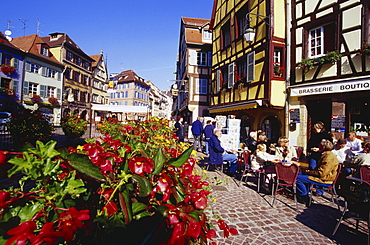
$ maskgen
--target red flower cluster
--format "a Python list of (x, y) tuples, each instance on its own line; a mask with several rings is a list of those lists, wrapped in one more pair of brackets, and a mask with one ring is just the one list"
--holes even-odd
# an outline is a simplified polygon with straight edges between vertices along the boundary
[(3, 73), (7, 75), (9, 75), (13, 74), (16, 70), (17, 69), (13, 66), (3, 64), (0, 68)]

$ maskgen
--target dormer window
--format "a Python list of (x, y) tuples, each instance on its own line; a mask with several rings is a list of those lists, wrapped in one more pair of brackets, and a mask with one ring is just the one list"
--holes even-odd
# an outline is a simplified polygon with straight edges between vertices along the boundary
[(211, 40), (212, 38), (212, 33), (211, 32), (207, 30), (203, 30), (203, 40)]
[(49, 57), (49, 50), (47, 46), (41, 46), (41, 55), (48, 57)]

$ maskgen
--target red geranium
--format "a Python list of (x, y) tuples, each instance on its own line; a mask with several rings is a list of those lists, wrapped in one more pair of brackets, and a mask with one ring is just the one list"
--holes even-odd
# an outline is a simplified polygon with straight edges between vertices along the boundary
[(149, 158), (141, 157), (134, 157), (129, 160), (128, 165), (129, 168), (132, 172), (141, 176), (144, 176), (144, 173), (152, 173), (154, 165), (153, 164), (153, 160)]

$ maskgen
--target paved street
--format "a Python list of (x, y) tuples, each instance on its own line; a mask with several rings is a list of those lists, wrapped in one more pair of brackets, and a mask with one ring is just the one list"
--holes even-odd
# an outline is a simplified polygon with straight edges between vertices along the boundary
[[(323, 197), (314, 197), (315, 203), (311, 207), (307, 208), (302, 204), (298, 203), (300, 211), (295, 211), (295, 201), (279, 194), (275, 203), (275, 207), (271, 206), (272, 200), (272, 196), (261, 190), (261, 193), (257, 193), (256, 180), (254, 177), (248, 177), (248, 183), (246, 184), (226, 175), (220, 171), (206, 171), (213, 188), (212, 196), (217, 199), (217, 202), (210, 205), (216, 215), (220, 215), (230, 227), (236, 228), (240, 235), (232, 236), (224, 240), (222, 231), (218, 231), (218, 238), (213, 240), (220, 244), (357, 244), (366, 244), (367, 236), (365, 231), (360, 232), (356, 232), (354, 226), (346, 223), (342, 224), (334, 237), (331, 235), (340, 216), (337, 206), (332, 203), (329, 194), (325, 193)], [(360, 226), (363, 227), (367, 225), (364, 221)], [(199, 164), (203, 167), (203, 162)], [(221, 182), (219, 185), (215, 184)], [(343, 207), (343, 200), (341, 204)]]

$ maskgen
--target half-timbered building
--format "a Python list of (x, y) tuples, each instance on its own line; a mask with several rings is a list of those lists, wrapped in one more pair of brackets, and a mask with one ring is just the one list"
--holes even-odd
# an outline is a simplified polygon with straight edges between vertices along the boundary
[(346, 132), (357, 131), (358, 135), (366, 139), (370, 124), (370, 20), (370, 2), (366, 0), (328, 0), (324, 1), (314, 0), (297, 0), (291, 2), (292, 25), (291, 30), (291, 67), (290, 71), (291, 75), (290, 84), (288, 91), (290, 95), (289, 103), (290, 119), (290, 138), (296, 141), (296, 145), (305, 146), (311, 131), (311, 125), (317, 121), (323, 121), (327, 130), (334, 132), (336, 138), (343, 137)]
[[(241, 120), (241, 140), (252, 130), (264, 130), (271, 141), (276, 141), (284, 132), (284, 108), (286, 99), (285, 86), (285, 47), (286, 43), (285, 6), (285, 1), (279, 0), (268, 1), (264, 0), (253, 1), (249, 0), (215, 0), (214, 3), (211, 24), (213, 38), (212, 65), (212, 81), (210, 95), (210, 115), (234, 115)], [(248, 40), (244, 38), (244, 34), (249, 35)], [(252, 32), (255, 36), (251, 37)]]

